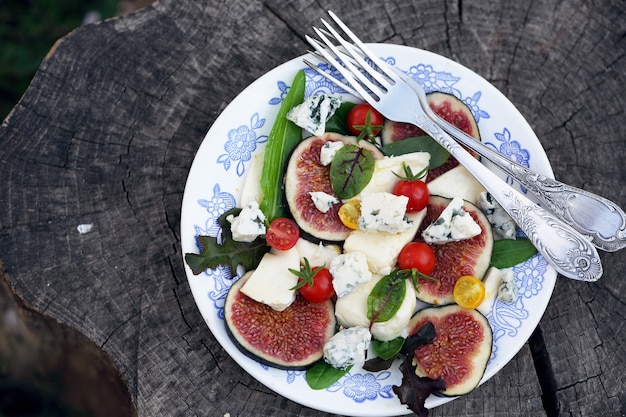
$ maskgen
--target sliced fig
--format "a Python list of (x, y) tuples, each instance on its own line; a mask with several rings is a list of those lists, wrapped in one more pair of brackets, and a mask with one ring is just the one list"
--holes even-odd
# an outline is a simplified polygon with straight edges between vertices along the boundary
[(336, 324), (333, 304), (330, 300), (323, 303), (312, 303), (306, 300), (298, 293), (294, 302), (286, 309), (279, 312), (265, 304), (257, 302), (239, 290), (250, 276), (249, 272), (232, 285), (225, 300), (224, 311), (227, 332), (237, 347), (246, 355), (266, 365), (281, 369), (303, 370), (308, 368), (323, 357), (323, 346), (334, 333)]
[[(493, 236), (491, 226), (482, 211), (472, 203), (464, 201), (464, 208), (481, 228), (481, 233), (474, 237), (464, 240), (442, 244), (435, 244), (431, 245), (436, 257), (435, 267), (430, 276), (438, 280), (433, 281), (420, 278), (417, 298), (428, 303), (438, 305), (450, 304), (454, 302), (453, 295), (453, 289), (458, 278), (464, 275), (472, 275), (482, 279), (490, 264), (493, 247)], [(429, 200), (426, 213), (414, 240), (422, 241), (422, 231), (438, 218), (441, 213), (448, 205), (451, 199), (434, 195)]]
[[(471, 111), (463, 101), (450, 94), (439, 92), (432, 92), (426, 96), (432, 110), (441, 117), (477, 140), (481, 141), (479, 130)], [(422, 136), (426, 135), (422, 129), (410, 124), (386, 120), (381, 136), (384, 144), (389, 143), (411, 137)], [(458, 166), (458, 161), (451, 156), (444, 164), (429, 171), (426, 182), (430, 181), (453, 168)], [(478, 154), (472, 151), (469, 152), (478, 158)]]
[[(324, 143), (328, 141), (341, 141), (347, 144), (356, 144), (356, 138), (333, 133), (327, 133), (323, 136), (312, 136), (302, 141), (296, 148), (290, 158), (285, 177), (285, 194), (290, 211), (296, 222), (304, 232), (317, 239), (329, 241), (340, 241), (345, 240), (351, 230), (342, 223), (338, 215), (340, 204), (334, 204), (328, 212), (323, 213), (317, 209), (309, 193), (320, 191), (336, 197), (331, 185), (329, 175), (331, 165), (323, 166), (320, 161), (320, 151)], [(362, 140), (357, 144), (370, 151), (376, 160), (384, 156), (378, 148), (369, 142)]]
[(445, 396), (456, 396), (465, 394), (476, 388), (484, 374), (492, 350), (493, 334), (487, 319), (479, 312), (475, 310), (465, 309), (457, 305), (448, 306), (426, 308), (416, 313), (409, 323), (408, 330), (409, 335), (415, 334), (428, 322), (433, 323), (435, 330), (435, 337), (431, 343), (416, 347), (414, 351), (413, 363), (416, 367), (415, 371), (416, 375), (433, 379), (443, 378), (446, 388), (438, 393)]

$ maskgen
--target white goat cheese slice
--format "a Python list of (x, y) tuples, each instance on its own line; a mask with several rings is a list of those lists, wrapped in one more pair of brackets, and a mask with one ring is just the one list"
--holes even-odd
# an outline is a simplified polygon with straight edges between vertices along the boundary
[(334, 196), (324, 192), (320, 191), (309, 192), (310, 197), (318, 211), (323, 213), (327, 213), (331, 209), (333, 205), (339, 203), (339, 199)]
[(341, 96), (328, 95), (324, 93), (320, 93), (311, 96), (305, 99), (304, 102), (296, 106), (289, 111), (286, 117), (300, 127), (316, 136), (320, 136), (324, 134), (326, 121), (333, 115), (341, 103)]
[(342, 297), (348, 294), (357, 286), (362, 283), (369, 281), (372, 275), (368, 268), (367, 259), (363, 253), (359, 252), (343, 253), (335, 258), (330, 262), (329, 271), (333, 278), (333, 287), (338, 297)]
[(278, 311), (284, 311), (295, 299), (295, 291), (291, 289), (298, 283), (298, 277), (289, 271), (289, 268), (299, 270), (300, 268), (300, 257), (297, 249), (294, 247), (285, 251), (274, 250), (265, 254), (257, 267), (242, 287), (240, 291), (258, 302), (265, 304)]
[(449, 198), (459, 197), (472, 203), (478, 206), (479, 197), (480, 193), (486, 190), (464, 166), (460, 165), (444, 173), (426, 184), (431, 195), (437, 195)]
[(405, 216), (408, 197), (404, 196), (399, 196), (386, 192), (381, 192), (371, 193), (365, 192), (361, 194), (361, 213), (358, 220), (358, 229), (369, 232), (387, 232), (396, 233), (411, 228), (412, 222)]
[(494, 234), (497, 239), (516, 239), (516, 225), (514, 221), (502, 207), (493, 197), (490, 193), (483, 191), (479, 196), (478, 205), (483, 211), (492, 227)]
[(258, 202), (253, 200), (243, 207), (238, 216), (231, 215), (227, 216), (227, 220), (231, 223), (232, 240), (243, 242), (252, 242), (258, 237), (266, 233), (265, 223), (265, 217), (262, 211), (260, 210)]
[(422, 236), (426, 242), (433, 244), (441, 244), (468, 239), (481, 233), (481, 228), (463, 208), (464, 203), (463, 198), (455, 197), (442, 212), (440, 216), (430, 225), (423, 231)]
[[(345, 327), (362, 326), (370, 326), (370, 321), (368, 315), (367, 299), (373, 288), (384, 277), (381, 275), (376, 275), (370, 281), (359, 285), (349, 294), (343, 297), (337, 299), (335, 306), (335, 314), (338, 324)], [(401, 305), (397, 313), (389, 321), (374, 323), (371, 327), (371, 332), (374, 338), (381, 341), (386, 341), (391, 340), (397, 337), (407, 337), (407, 332), (406, 328), (414, 312), (416, 304), (416, 297), (413, 285), (407, 280), (405, 296)]]
[(309, 262), (311, 267), (323, 266), (328, 267), (334, 258), (341, 254), (341, 246), (334, 244), (330, 244), (326, 245), (321, 242), (317, 243), (314, 243), (302, 238), (299, 238), (295, 247), (297, 248), (302, 265), (305, 257)]
[(386, 192), (391, 193), (395, 184), (399, 179), (396, 175), (404, 177), (403, 163), (410, 167), (413, 173), (416, 174), (428, 167), (430, 160), (430, 153), (426, 152), (414, 152), (397, 156), (388, 156), (375, 160), (374, 172), (370, 181), (361, 193), (367, 193)]
[(413, 213), (407, 213), (406, 216), (411, 223), (409, 228), (397, 233), (384, 232), (372, 233), (358, 229), (350, 232), (343, 245), (344, 253), (359, 252), (365, 254), (370, 271), (375, 274), (380, 274), (384, 275), (390, 273), (396, 264), (398, 255), (404, 246), (408, 243), (412, 241), (426, 213), (426, 209)]
[(332, 336), (326, 343), (323, 348), (323, 357), (326, 362), (335, 368), (340, 369), (345, 369), (351, 365), (362, 365), (365, 361), (365, 355), (371, 341), (372, 335), (367, 327), (360, 326), (344, 329)]
[(320, 162), (324, 167), (330, 164), (338, 150), (344, 146), (344, 143), (340, 141), (326, 141), (322, 146), (320, 152)]

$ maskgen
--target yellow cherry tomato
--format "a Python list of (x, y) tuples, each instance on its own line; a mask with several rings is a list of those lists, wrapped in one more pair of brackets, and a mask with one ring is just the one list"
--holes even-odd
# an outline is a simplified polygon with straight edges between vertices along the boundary
[(481, 304), (485, 297), (485, 286), (481, 280), (474, 276), (468, 276), (461, 276), (456, 283), (453, 290), (454, 301), (461, 307), (469, 309), (475, 309)]
[(351, 229), (358, 229), (358, 220), (360, 216), (360, 200), (350, 200), (345, 203), (339, 208), (338, 215), (342, 223), (347, 227)]

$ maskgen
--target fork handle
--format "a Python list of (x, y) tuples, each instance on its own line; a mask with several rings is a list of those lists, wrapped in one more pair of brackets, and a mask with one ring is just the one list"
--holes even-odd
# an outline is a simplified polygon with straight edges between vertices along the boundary
[(583, 235), (587, 236), (596, 247), (606, 251), (613, 252), (626, 247), (626, 214), (618, 205), (607, 199), (590, 192), (586, 191), (547, 177), (506, 158), (500, 154), (472, 138), (448, 122), (433, 113), (436, 123), (465, 146), (477, 152), (488, 159), (530, 191), (548, 209), (557, 215), (566, 223)]
[(513, 219), (538, 250), (561, 275), (578, 280), (593, 282), (601, 277), (603, 270), (596, 248), (584, 237), (558, 218), (512, 188), (475, 158), (441, 128), (424, 114), (417, 114), (415, 123), (438, 142), (470, 172), (496, 200)]

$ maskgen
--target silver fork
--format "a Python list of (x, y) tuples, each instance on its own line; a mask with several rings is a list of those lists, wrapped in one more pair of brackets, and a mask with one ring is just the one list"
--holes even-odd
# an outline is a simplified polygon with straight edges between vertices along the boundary
[[(584, 236), (591, 240), (592, 244), (598, 248), (609, 252), (614, 252), (626, 247), (626, 213), (614, 202), (595, 194), (545, 176), (521, 165), (505, 157), (499, 153), (484, 145), (436, 114), (429, 106), (425, 90), (417, 81), (397, 68), (383, 62), (387, 70), (392, 70), (414, 90), (426, 115), (459, 142), (494, 163), (497, 167), (530, 191), (544, 207), (550, 210), (562, 220)], [(316, 57), (329, 64), (334, 65), (318, 53), (312, 52)], [(318, 29), (328, 37), (335, 38), (330, 32)], [(352, 48), (352, 52), (362, 54), (359, 48)], [(351, 90), (352, 95), (358, 95), (355, 90)], [(360, 68), (356, 61), (351, 62)]]
[[(333, 13), (329, 11), (331, 17), (352, 42), (346, 41), (332, 26), (322, 19), (324, 26), (340, 44), (342, 48), (337, 47), (321, 29), (313, 28), (323, 44), (307, 35), (306, 39), (327, 62), (336, 62), (335, 67), (349, 85), (344, 83), (305, 60), (306, 64), (321, 75), (348, 91), (354, 91), (386, 117), (392, 120), (416, 125), (432, 137), (455, 157), (490, 193), (514, 220), (548, 262), (562, 275), (569, 278), (585, 281), (596, 281), (602, 276), (602, 267), (597, 251), (590, 241), (551, 213), (545, 210), (511, 187), (477, 160), (426, 115), (416, 94), (400, 77), (362, 43), (346, 25)], [(372, 62), (375, 67), (365, 61), (364, 56)]]

